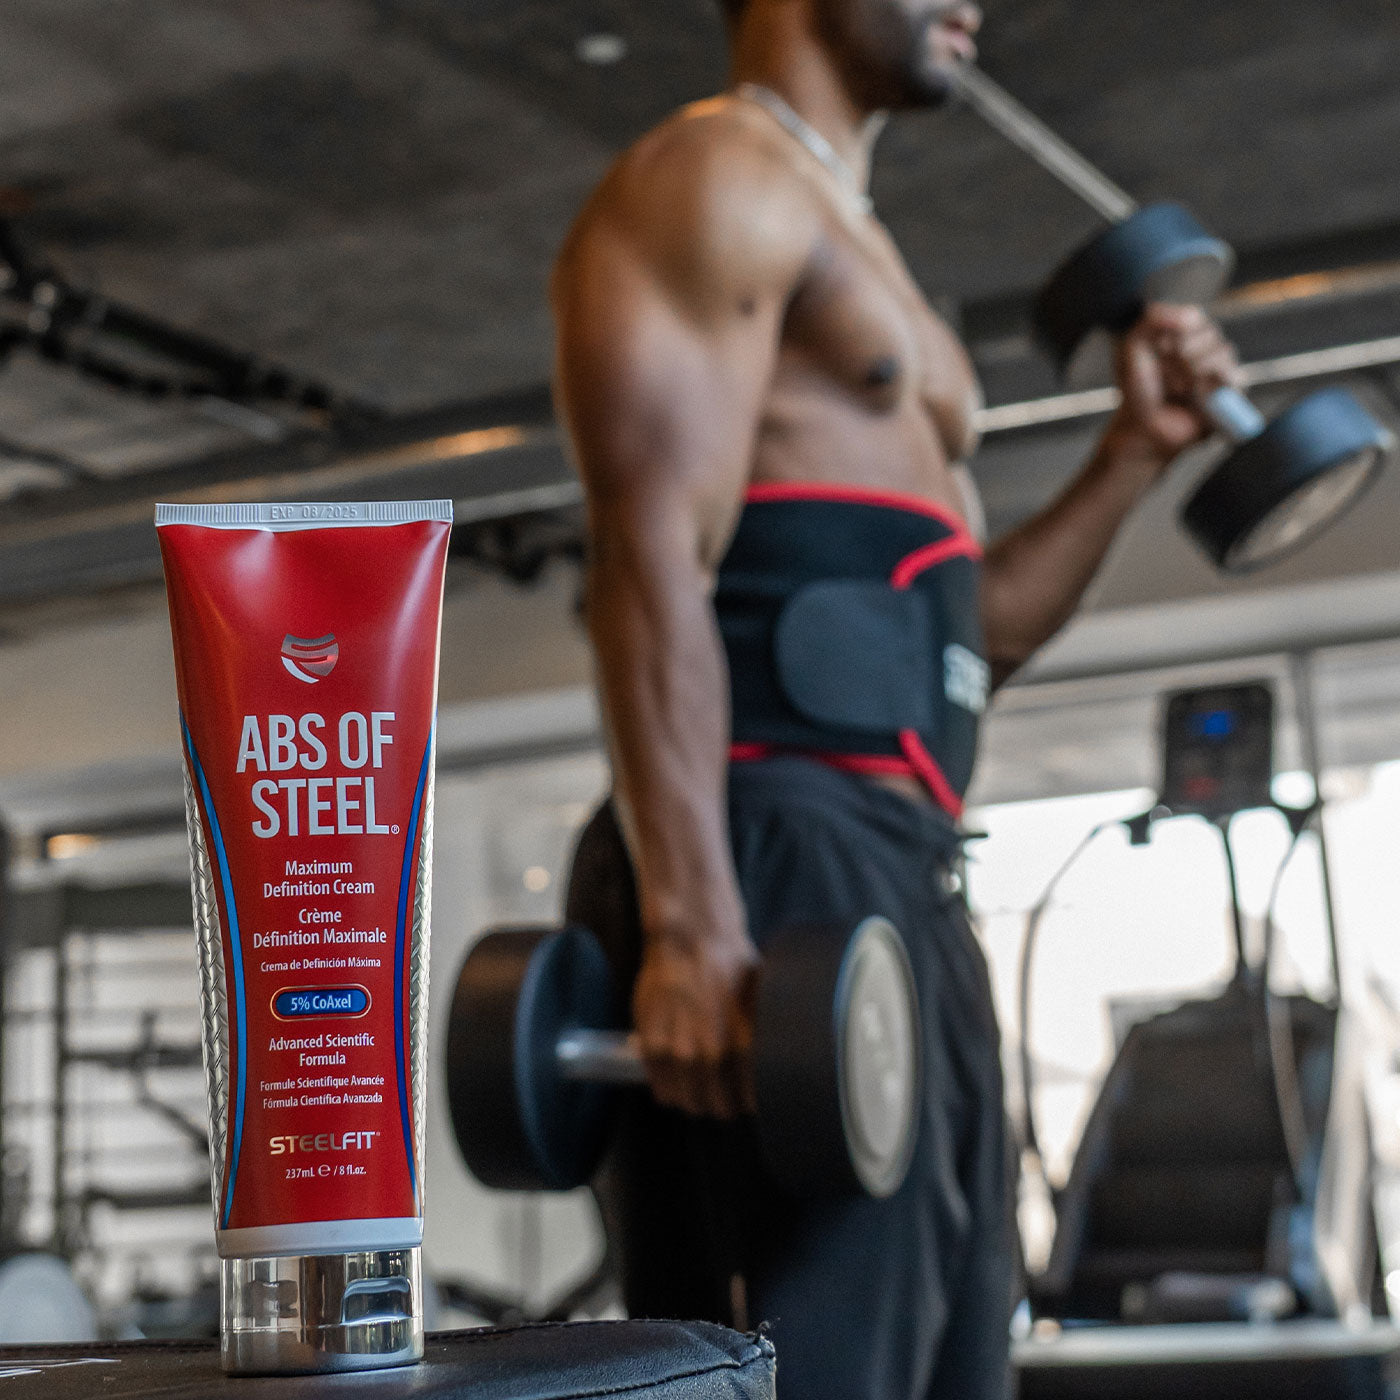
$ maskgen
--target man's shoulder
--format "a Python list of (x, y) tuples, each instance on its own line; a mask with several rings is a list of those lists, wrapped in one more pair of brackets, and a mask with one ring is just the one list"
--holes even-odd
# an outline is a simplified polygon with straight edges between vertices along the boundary
[(603, 230), (647, 246), (662, 245), (725, 257), (780, 257), (801, 245), (815, 227), (820, 207), (797, 172), (780, 133), (754, 104), (729, 95), (704, 100), (678, 110), (640, 138), (618, 158), (576, 222), (571, 243)]
[(654, 181), (681, 178), (699, 186), (750, 188), (756, 193), (776, 181), (780, 191), (799, 192), (801, 183), (795, 176), (783, 142), (766, 115), (751, 102), (730, 94), (723, 94), (681, 107), (632, 144), (615, 163), (609, 178), (624, 181)]

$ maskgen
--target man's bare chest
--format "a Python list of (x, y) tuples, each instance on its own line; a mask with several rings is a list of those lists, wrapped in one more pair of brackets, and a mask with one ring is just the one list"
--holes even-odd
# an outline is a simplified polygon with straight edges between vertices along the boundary
[(875, 416), (924, 415), (931, 419), (951, 460), (966, 456), (975, 444), (974, 418), (981, 398), (971, 362), (951, 328), (931, 309), (887, 235), (873, 223), (867, 230), (838, 229), (818, 247), (789, 306), (783, 329), (783, 354), (853, 407)]

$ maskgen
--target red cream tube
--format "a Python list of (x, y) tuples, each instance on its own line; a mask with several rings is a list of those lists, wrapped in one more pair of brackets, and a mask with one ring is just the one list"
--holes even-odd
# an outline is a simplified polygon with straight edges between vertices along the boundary
[(200, 966), (216, 1236), (221, 1259), (224, 1369), (238, 1373), (352, 1370), (408, 1363), (422, 1356), (421, 1268), (423, 1131), (434, 736), (442, 591), (452, 503), (430, 502), (156, 506), (174, 644)]

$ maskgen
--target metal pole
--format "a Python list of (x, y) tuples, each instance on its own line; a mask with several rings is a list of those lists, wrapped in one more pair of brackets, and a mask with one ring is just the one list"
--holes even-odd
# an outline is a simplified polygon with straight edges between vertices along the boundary
[[(7, 1074), (6, 1035), (10, 1026), (6, 1011), (9, 964), (15, 936), (11, 915), (11, 887), (10, 882), (11, 844), (8, 829), (0, 823), (0, 1192), (9, 1193), (11, 1184), (4, 1170), (5, 1150), (8, 1134), (6, 1082)], [(8, 1199), (0, 1203), (0, 1247), (7, 1250), (17, 1248), (16, 1232), (10, 1227), (20, 1218), (23, 1202)]]
[(955, 70), (955, 86), (971, 108), (990, 126), (1027, 153), (1109, 222), (1115, 224), (1128, 219), (1138, 208), (1137, 202), (977, 67), (966, 63)]
[(1342, 979), (1339, 941), (1329, 855), (1322, 809), (1320, 751), (1312, 677), (1312, 657), (1310, 652), (1294, 652), (1288, 657), (1294, 696), (1295, 712), (1300, 734), (1304, 764), (1314, 783), (1314, 794), (1319, 807), (1315, 822), (1328, 938), (1337, 995), (1341, 1001)]
[(1240, 899), (1237, 869), (1229, 832), (1233, 814), (1229, 814), (1213, 822), (1222, 838), (1227, 871), (1233, 934), (1237, 957), (1234, 981), (1241, 981), (1247, 977), (1250, 971), (1245, 938), (1244, 918)]
[(68, 1100), (67, 1083), (69, 1036), (68, 1003), (69, 990), (67, 936), (66, 916), (54, 942), (53, 999), (53, 1115), (51, 1138), (53, 1157), (53, 1233), (50, 1247), (63, 1258), (71, 1256), (69, 1205), (65, 1167), (68, 1142), (67, 1123)]

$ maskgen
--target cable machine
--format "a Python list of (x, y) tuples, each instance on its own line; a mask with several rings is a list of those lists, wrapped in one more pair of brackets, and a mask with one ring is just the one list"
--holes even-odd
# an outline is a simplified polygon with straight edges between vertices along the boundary
[[(1146, 844), (1161, 821), (1203, 819), (1218, 832), (1227, 876), (1234, 969), (1223, 989), (1138, 1021), (1125, 1033), (1095, 1102), (1064, 1186), (1050, 1191), (1057, 1227), (1047, 1268), (1028, 1282), (1033, 1337), (1018, 1349), (1024, 1397), (1099, 1395), (1111, 1371), (1134, 1396), (1179, 1395), (1188, 1368), (1196, 1396), (1240, 1394), (1263, 1379), (1240, 1371), (1243, 1345), (1260, 1367), (1293, 1366), (1303, 1394), (1319, 1399), (1385, 1396), (1400, 1337), (1387, 1323), (1372, 1197), (1370, 1138), (1354, 1034), (1348, 1027), (1319, 796), (1302, 808), (1277, 803), (1272, 796), (1275, 699), (1271, 685), (1257, 682), (1176, 692), (1164, 701), (1161, 792), (1149, 811), (1090, 830), (1027, 916), (1019, 964), (1021, 1128), (1028, 1161), (1044, 1175), (1035, 1115), (1030, 1010), (1037, 935), (1060, 880), (1104, 830), (1125, 827), (1133, 844)], [(1275, 911), (1284, 874), (1309, 833), (1319, 852), (1332, 986), (1321, 996), (1274, 991)], [(1237, 814), (1256, 809), (1275, 810), (1287, 825), (1289, 841), (1273, 877), (1262, 925), (1253, 939), (1241, 903), (1231, 827)], [(1319, 790), (1307, 660), (1294, 659), (1293, 678), (1305, 755)]]

